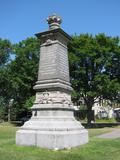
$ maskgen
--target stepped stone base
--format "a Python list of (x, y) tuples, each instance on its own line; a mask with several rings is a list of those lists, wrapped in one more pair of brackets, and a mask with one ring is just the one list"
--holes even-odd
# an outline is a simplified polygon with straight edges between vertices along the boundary
[(17, 145), (32, 146), (37, 146), (42, 148), (55, 149), (62, 149), (75, 147), (86, 143), (88, 142), (88, 134), (86, 130), (76, 131), (61, 131), (63, 132), (57, 131), (47, 131), (25, 130), (20, 130), (17, 132), (16, 139), (16, 143)]
[(38, 114), (37, 112), (38, 117), (33, 115), (31, 119), (28, 121), (17, 131), (16, 136), (16, 144), (18, 145), (31, 146), (37, 146), (42, 148), (55, 149), (59, 149), (70, 148), (84, 144), (88, 142), (88, 131), (82, 126), (80, 122), (76, 121), (74, 117), (73, 116), (73, 112), (72, 108), (68, 107), (68, 105), (60, 105), (60, 103), (57, 107), (57, 104), (53, 105), (49, 104), (44, 104), (45, 109), (37, 108), (37, 106), (32, 107), (37, 110)]

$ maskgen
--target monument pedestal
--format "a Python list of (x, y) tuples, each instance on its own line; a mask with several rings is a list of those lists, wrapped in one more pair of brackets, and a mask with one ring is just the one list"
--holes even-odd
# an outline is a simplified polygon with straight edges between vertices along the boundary
[[(88, 133), (86, 129), (79, 123), (81, 122), (76, 121), (73, 115), (73, 110), (71, 105), (71, 107), (65, 104), (44, 104), (44, 109), (42, 105), (36, 104), (33, 107), (33, 112), (34, 114), (31, 119), (24, 124), (18, 132), (17, 130), (16, 139), (16, 144), (20, 145), (31, 146), (36, 146), (44, 148), (53, 149), (59, 149), (70, 148), (84, 144), (88, 142)], [(37, 113), (34, 112), (38, 111), (37, 112)]]
[(16, 136), (16, 144), (20, 145), (31, 146), (38, 146), (43, 148), (54, 149), (58, 149), (69, 148), (77, 146), (84, 144), (88, 142), (88, 133), (86, 129), (74, 118), (73, 111), (74, 111), (72, 102), (71, 101), (71, 94), (72, 88), (70, 83), (69, 72), (68, 58), (67, 43), (72, 39), (69, 35), (60, 28), (61, 19), (55, 15), (48, 17), (49, 30), (35, 35), (41, 40), (40, 57), (38, 79), (34, 88), (36, 91), (36, 99), (32, 108), (32, 115), (31, 119), (27, 122), (17, 131)]

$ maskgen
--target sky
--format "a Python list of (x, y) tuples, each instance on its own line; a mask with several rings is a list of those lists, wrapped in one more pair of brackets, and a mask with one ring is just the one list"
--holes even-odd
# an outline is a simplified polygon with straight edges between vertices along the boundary
[(46, 21), (46, 18), (50, 15), (54, 14), (54, 13), (60, 16), (61, 16), (62, 20), (61, 28), (69, 34), (72, 35), (76, 34), (78, 35), (83, 33), (87, 33), (95, 35), (96, 34), (100, 33), (104, 33), (109, 36), (119, 36), (120, 34), (120, 0), (0, 0), (0, 38), (4, 39), (8, 39), (13, 43), (17, 43), (29, 37), (32, 37), (36, 33), (48, 30), (48, 25)]

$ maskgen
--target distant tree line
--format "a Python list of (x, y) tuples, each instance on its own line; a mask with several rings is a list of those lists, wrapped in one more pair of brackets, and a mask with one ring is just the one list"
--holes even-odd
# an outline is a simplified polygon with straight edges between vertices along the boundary
[[(72, 96), (73, 102), (79, 102), (80, 98), (84, 99), (85, 104), (87, 107), (88, 113), (88, 122), (90, 125), (91, 121), (90, 115), (92, 107), (96, 99), (105, 99), (115, 103), (120, 103), (120, 41), (119, 37), (111, 37), (104, 34), (99, 34), (94, 36), (87, 34), (82, 34), (78, 36), (73, 36), (71, 41), (68, 46), (69, 55), (70, 71), (70, 77), (73, 89)], [(29, 113), (35, 97), (35, 92), (32, 88), (37, 80), (40, 42), (35, 38), (28, 38), (22, 41), (17, 44), (13, 44), (8, 40), (0, 39), (0, 119), (7, 120), (8, 118), (8, 113), (10, 110), (10, 116), (11, 120), (18, 120), (25, 116)], [(11, 99), (13, 99), (12, 105), (10, 106)]]

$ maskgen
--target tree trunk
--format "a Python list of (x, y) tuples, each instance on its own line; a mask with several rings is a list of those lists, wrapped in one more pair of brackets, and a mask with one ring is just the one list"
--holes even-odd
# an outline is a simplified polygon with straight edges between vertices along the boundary
[(91, 127), (91, 119), (92, 121), (91, 114), (92, 114), (91, 111), (92, 113), (91, 109), (88, 109), (87, 112), (87, 123), (88, 127)]
[(92, 111), (92, 107), (93, 105), (89, 103), (87, 106), (87, 124), (89, 128), (92, 126), (91, 122), (93, 119), (92, 114), (93, 116)]
[(88, 96), (86, 96), (84, 100), (85, 100), (85, 103), (87, 107), (87, 126), (90, 128), (92, 126), (91, 121), (94, 120), (94, 115), (92, 114), (93, 112), (92, 111), (92, 107), (94, 104), (94, 97)]

